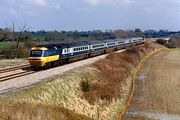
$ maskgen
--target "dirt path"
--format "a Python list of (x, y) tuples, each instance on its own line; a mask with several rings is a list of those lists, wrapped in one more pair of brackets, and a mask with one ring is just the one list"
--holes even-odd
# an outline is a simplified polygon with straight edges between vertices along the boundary
[(124, 119), (127, 120), (148, 120), (144, 118), (141, 117), (144, 117), (163, 120), (180, 120), (180, 49), (175, 49), (177, 50), (169, 50), (163, 51), (157, 54), (147, 62), (136, 79), (135, 95), (132, 102), (132, 105), (129, 107)]

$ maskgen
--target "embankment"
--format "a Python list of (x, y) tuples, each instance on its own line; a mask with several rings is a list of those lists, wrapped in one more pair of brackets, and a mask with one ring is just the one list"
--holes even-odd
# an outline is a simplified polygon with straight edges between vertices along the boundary
[[(48, 82), (35, 85), (29, 88), (19, 92), (12, 96), (8, 96), (9, 100), (2, 99), (0, 103), (0, 109), (1, 117), (11, 119), (15, 118), (26, 119), (30, 119), (34, 118), (39, 119), (45, 118), (58, 119), (59, 114), (63, 115), (63, 120), (76, 119), (86, 119), (84, 120), (93, 119), (103, 120), (116, 119), (119, 117), (119, 113), (125, 109), (126, 100), (127, 101), (131, 91), (132, 80), (131, 77), (132, 73), (145, 56), (162, 47), (156, 43), (147, 42), (143, 45), (139, 46), (128, 49), (126, 51), (119, 53), (111, 53), (103, 60), (97, 62), (89, 66), (71, 71), (65, 74), (52, 79)], [(28, 107), (31, 112), (24, 112)]]

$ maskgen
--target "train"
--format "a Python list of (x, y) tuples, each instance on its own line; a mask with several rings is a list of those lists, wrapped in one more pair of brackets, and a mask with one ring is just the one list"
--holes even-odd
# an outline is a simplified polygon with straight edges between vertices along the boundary
[(33, 47), (30, 51), (29, 57), (28, 60), (31, 66), (31, 67), (36, 68), (50, 68), (50, 67), (62, 65), (62, 64), (67, 63), (78, 60), (88, 58), (115, 51), (120, 50), (125, 48), (130, 47), (137, 45), (143, 44), (145, 41), (143, 37), (133, 37), (135, 38), (117, 39), (98, 40), (92, 41), (84, 41), (72, 43), (68, 43), (50, 44), (40, 45)]

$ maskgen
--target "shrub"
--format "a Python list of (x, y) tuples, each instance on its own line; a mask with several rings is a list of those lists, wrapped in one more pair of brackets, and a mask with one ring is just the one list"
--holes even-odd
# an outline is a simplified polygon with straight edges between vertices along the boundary
[(165, 47), (172, 48), (180, 47), (180, 37), (171, 37), (169, 41), (163, 39), (159, 39), (156, 41), (157, 43), (165, 46)]
[(84, 80), (80, 82), (80, 85), (81, 91), (86, 92), (90, 91), (89, 90), (89, 88), (90, 86), (88, 81), (84, 81)]
[(27, 58), (28, 56), (28, 54), (29, 50), (24, 48), (18, 49), (17, 50), (16, 46), (12, 46), (2, 51), (3, 58), (9, 59), (18, 58)]
[(173, 36), (175, 37), (171, 37), (167, 46), (167, 47), (171, 48), (175, 48), (178, 47), (179, 49), (180, 45), (180, 36)]

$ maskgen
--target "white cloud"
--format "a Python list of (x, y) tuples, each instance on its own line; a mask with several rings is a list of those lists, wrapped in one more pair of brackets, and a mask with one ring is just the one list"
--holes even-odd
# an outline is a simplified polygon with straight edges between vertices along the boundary
[(88, 2), (92, 5), (98, 5), (99, 1), (98, 3), (99, 0), (87, 0), (87, 2)]
[(135, 0), (87, 0), (88, 3), (92, 5), (103, 5), (101, 4), (108, 5), (115, 5), (126, 4), (130, 4)]
[(42, 7), (46, 6), (47, 4), (45, 0), (32, 0), (34, 4), (35, 4)]

